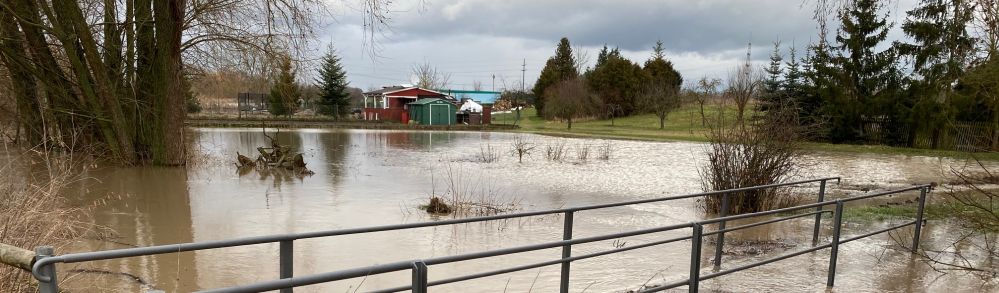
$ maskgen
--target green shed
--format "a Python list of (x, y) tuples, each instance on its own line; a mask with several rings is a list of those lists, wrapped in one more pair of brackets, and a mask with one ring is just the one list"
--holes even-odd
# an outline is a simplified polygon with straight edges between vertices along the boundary
[(455, 124), (456, 118), (457, 107), (453, 104), (443, 99), (437, 98), (425, 98), (407, 104), (409, 113), (409, 120), (421, 125), (451, 125)]

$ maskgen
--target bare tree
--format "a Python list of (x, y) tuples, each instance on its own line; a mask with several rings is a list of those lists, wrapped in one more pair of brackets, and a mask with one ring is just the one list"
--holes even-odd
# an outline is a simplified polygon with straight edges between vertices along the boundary
[[(324, 0), (255, 0), (249, 1), (209, 0), (61, 1), (24, 0), (0, 2), (0, 33), (5, 39), (0, 50), (0, 65), (12, 75), (14, 97), (20, 107), (31, 111), (20, 111), (37, 115), (21, 115), (17, 125), (31, 134), (31, 145), (70, 146), (73, 132), (89, 134), (84, 140), (106, 151), (110, 158), (123, 164), (150, 163), (168, 165), (183, 165), (185, 160), (183, 141), (186, 84), (183, 74), (192, 71), (204, 72), (245, 65), (252, 68), (269, 68), (272, 53), (285, 50), (301, 57), (308, 48), (306, 44), (314, 36), (313, 28), (328, 6)], [(388, 0), (365, 0), (365, 13), (372, 22), (366, 29), (377, 30), (385, 25)]]
[(639, 103), (645, 110), (650, 111), (658, 117), (660, 129), (664, 129), (666, 119), (669, 113), (678, 108), (681, 104), (680, 87), (675, 85), (677, 83), (667, 78), (653, 78), (648, 81), (644, 87), (643, 91), (639, 96)]
[(451, 74), (439, 70), (427, 61), (423, 63), (412, 66), (412, 73), (415, 80), (415, 84), (419, 87), (427, 89), (434, 89), (434, 90), (447, 88), (450, 82)]
[(982, 60), (989, 60), (995, 54), (999, 53), (999, 0), (974, 0), (976, 10), (974, 20), (972, 24), (977, 38), (980, 42)]
[(704, 107), (706, 102), (710, 99), (714, 99), (718, 96), (717, 89), (721, 82), (721, 80), (716, 78), (710, 80), (706, 77), (702, 77), (697, 83), (696, 90), (692, 95), (693, 99), (698, 105), (701, 118), (702, 126), (706, 126), (707, 120)]
[(737, 123), (743, 126), (745, 112), (750, 102), (757, 96), (762, 78), (762, 74), (757, 68), (753, 68), (747, 59), (746, 63), (736, 68), (735, 72), (731, 73), (728, 78), (728, 86), (723, 95), (726, 100), (730, 100), (734, 102), (737, 108)]
[(602, 103), (599, 98), (589, 92), (588, 88), (581, 78), (572, 78), (567, 80), (561, 81), (546, 89), (545, 96), (546, 101), (545, 114), (551, 118), (558, 119), (562, 119), (567, 121), (567, 129), (571, 129), (573, 119), (593, 114), (596, 111), (601, 108)]
[(575, 68), (580, 71), (584, 71), (590, 60), (590, 56), (588, 51), (578, 46), (574, 46), (572, 49)]

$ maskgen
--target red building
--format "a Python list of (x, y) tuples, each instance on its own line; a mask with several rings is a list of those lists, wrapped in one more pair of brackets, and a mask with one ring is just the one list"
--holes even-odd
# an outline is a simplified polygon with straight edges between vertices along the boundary
[(398, 122), (405, 123), (409, 121), (407, 104), (423, 98), (442, 98), (450, 100), (449, 96), (443, 93), (416, 87), (409, 87), (396, 86), (392, 87), (385, 87), (379, 90), (364, 93), (364, 99), (363, 120), (377, 120)]

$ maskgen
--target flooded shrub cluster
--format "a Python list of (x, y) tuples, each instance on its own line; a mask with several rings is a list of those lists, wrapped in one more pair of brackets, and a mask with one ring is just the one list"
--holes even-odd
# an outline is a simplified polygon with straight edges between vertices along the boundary
[[(520, 198), (508, 195), (488, 181), (488, 177), (478, 172), (469, 172), (463, 168), (454, 166), (450, 162), (446, 162), (438, 172), (433, 173), (432, 180), (433, 188), (426, 204), (419, 205), (420, 209), (432, 214), (448, 214), (456, 216), (473, 216), (490, 215), (513, 211), (520, 209)], [(443, 191), (438, 193), (437, 189), (438, 183), (443, 184)]]
[[(773, 184), (786, 181), (800, 170), (799, 159), (802, 155), (797, 118), (795, 112), (772, 108), (768, 113), (747, 122), (743, 122), (733, 125), (724, 125), (720, 123), (712, 128), (708, 135), (710, 147), (707, 152), (708, 162), (701, 170), (702, 182), (706, 190), (722, 190)], [(728, 214), (749, 213), (796, 205), (799, 198), (782, 188), (769, 188), (729, 194), (730, 204)], [(721, 210), (722, 196), (712, 196), (704, 199), (703, 204), (706, 212), (717, 213)]]

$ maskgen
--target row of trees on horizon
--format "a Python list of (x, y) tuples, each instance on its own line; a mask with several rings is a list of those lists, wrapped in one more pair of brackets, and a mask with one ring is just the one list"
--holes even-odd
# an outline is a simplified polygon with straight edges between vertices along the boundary
[(818, 42), (808, 46), (804, 56), (791, 47), (784, 56), (780, 42), (776, 42), (768, 64), (760, 68), (748, 63), (738, 64), (724, 83), (717, 79), (700, 78), (689, 88), (680, 90), (683, 78), (663, 54), (663, 44), (659, 41), (643, 66), (623, 58), (617, 50), (604, 47), (599, 53), (594, 67), (581, 71), (568, 39), (561, 39), (554, 54), (547, 62), (532, 91), (539, 116), (551, 119), (568, 120), (589, 117), (609, 118), (644, 113), (656, 113), (660, 118), (660, 127), (668, 112), (682, 104), (698, 101), (703, 109), (703, 97), (694, 96), (716, 92), (719, 99), (734, 102), (740, 123), (747, 111), (763, 114), (776, 106), (791, 106), (797, 111), (799, 121), (810, 129), (812, 139), (841, 143), (855, 143), (869, 141), (873, 124), (881, 143), (912, 146), (917, 135), (929, 136), (934, 148), (957, 122), (988, 122), (993, 148), (999, 139), (999, 61), (996, 57), (999, 40), (999, 0), (923, 0), (907, 13), (901, 28), (908, 39), (888, 44), (886, 38), (893, 25), (887, 21), (888, 9), (881, 0), (855, 0), (838, 7), (835, 19), (838, 25), (830, 38), (825, 20), (820, 18)]

